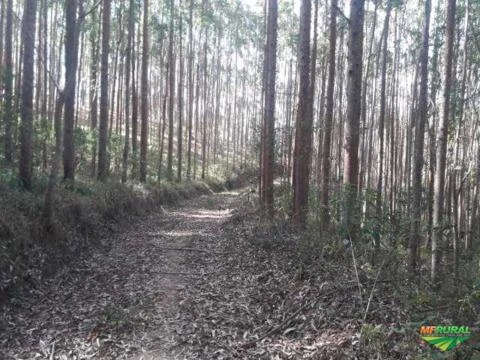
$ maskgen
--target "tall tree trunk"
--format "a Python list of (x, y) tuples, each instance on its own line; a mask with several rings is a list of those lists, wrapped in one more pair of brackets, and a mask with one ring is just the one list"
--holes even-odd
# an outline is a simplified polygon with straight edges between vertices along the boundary
[(131, 94), (131, 86), (130, 82), (131, 76), (131, 64), (134, 34), (134, 13), (135, 2), (134, 0), (130, 0), (129, 6), (128, 27), (128, 33), (125, 64), (125, 103), (124, 107), (125, 115), (125, 139), (122, 157), (122, 175), (121, 179), (124, 184), (127, 180), (128, 166), (128, 160), (130, 144), (130, 116)]
[[(98, 118), (98, 71), (99, 49), (99, 38), (100, 32), (97, 30), (99, 25), (97, 25), (97, 13), (95, 10), (92, 15), (92, 22), (94, 25), (90, 33), (91, 58), (90, 63), (90, 79), (89, 92), (90, 114), (90, 122), (91, 130), (94, 136), (96, 135)], [(97, 162), (97, 141), (94, 141), (92, 148), (92, 155), (90, 171), (91, 176), (95, 178)]]
[[(180, 15), (179, 22), (179, 68), (178, 91), (178, 118), (177, 147), (177, 181), (181, 183), (182, 175), (182, 166), (183, 162), (182, 158), (183, 152), (183, 92), (184, 68), (182, 43), (183, 43), (182, 27), (183, 25), (182, 18)], [(179, 0), (179, 8), (181, 5), (181, 0)]]
[(455, 25), (455, 20), (456, 0), (447, 0), (446, 40), (445, 63), (445, 75), (443, 97), (443, 109), (439, 124), (437, 135), (437, 145), (436, 168), (434, 183), (433, 229), (432, 236), (432, 252), (431, 275), (431, 280), (433, 284), (437, 284), (438, 280), (439, 248), (442, 235), (442, 228), (445, 176), (449, 118), (450, 114), (450, 95), (452, 84), (452, 70), (453, 48)]
[[(383, 184), (384, 158), (384, 133), (386, 109), (386, 81), (388, 57), (388, 40), (390, 16), (392, 5), (392, 0), (388, 0), (385, 20), (383, 32), (383, 38), (382, 63), (381, 78), (380, 101), (379, 128), (379, 152), (378, 159), (379, 167), (377, 183), (376, 206), (376, 215), (379, 223), (382, 216), (382, 206)], [(380, 246), (379, 229), (376, 230), (377, 236), (375, 240), (375, 252), (378, 253)]]
[(193, 90), (194, 90), (193, 67), (193, 59), (194, 55), (193, 50), (193, 7), (194, 5), (193, 0), (190, 0), (189, 11), (189, 16), (188, 45), (189, 43), (188, 66), (187, 74), (188, 80), (188, 134), (188, 144), (187, 167), (187, 180), (190, 180), (191, 176), (192, 139), (192, 135), (193, 129), (192, 130), (193, 109), (194, 95)]
[(36, 25), (36, 16), (37, 0), (25, 0), (25, 4), (22, 25), (23, 59), (23, 70), (21, 96), (21, 116), (20, 139), (19, 177), (22, 184), (26, 189), (31, 189), (32, 171), (33, 143), (33, 101), (34, 79), (34, 54)]
[(107, 150), (108, 134), (108, 97), (109, 93), (108, 84), (109, 79), (108, 74), (108, 61), (110, 49), (110, 22), (111, 0), (103, 0), (102, 40), (101, 71), (101, 83), (100, 106), (100, 118), (99, 141), (98, 177), (99, 180), (104, 181), (107, 179), (108, 174), (109, 162)]
[(65, 43), (65, 70), (64, 109), (64, 147), (63, 152), (64, 180), (74, 181), (75, 169), (74, 127), (75, 113), (75, 96), (78, 54), (78, 38), (79, 34), (77, 30), (77, 16), (78, 4), (77, 0), (71, 0), (66, 2), (65, 7), (66, 24)]
[(347, 103), (347, 118), (345, 130), (345, 140), (344, 147), (345, 151), (344, 170), (343, 180), (345, 185), (345, 204), (344, 219), (348, 233), (347, 236), (351, 239), (356, 237), (356, 230), (358, 226), (357, 211), (358, 207), (357, 200), (359, 163), (358, 165), (359, 131), (361, 111), (362, 71), (363, 41), (364, 5), (364, 0), (351, 0), (350, 7), (351, 11), (350, 16), (349, 46), (348, 51)]
[(208, 27), (205, 30), (204, 52), (203, 73), (203, 119), (202, 126), (203, 124), (202, 139), (202, 166), (201, 179), (205, 179), (206, 174), (207, 162), (207, 113), (208, 109), (207, 107), (208, 91), (207, 86), (208, 64), (207, 57), (208, 51), (207, 53), (208, 47), (207, 48), (208, 40)]
[(14, 118), (13, 99), (13, 52), (12, 48), (13, 26), (13, 0), (7, 0), (5, 36), (5, 48), (4, 52), (5, 58), (4, 77), (3, 75), (4, 85), (4, 120), (5, 132), (4, 136), (5, 152), (5, 161), (8, 167), (13, 165), (13, 153), (14, 149), (13, 134), (13, 122)]
[(322, 212), (322, 223), (324, 226), (328, 225), (330, 221), (329, 208), (329, 191), (330, 181), (331, 159), (331, 143), (334, 105), (335, 68), (337, 32), (336, 24), (338, 0), (331, 0), (330, 13), (329, 53), (329, 69), (327, 90), (326, 109), (324, 129), (322, 159), (322, 196), (321, 200)]
[(173, 154), (174, 120), (174, 107), (175, 85), (175, 61), (173, 52), (174, 30), (174, 0), (170, 0), (170, 19), (169, 40), (168, 61), (170, 70), (169, 87), (169, 101), (168, 116), (169, 120), (168, 133), (167, 165), (166, 175), (167, 180), (171, 181), (173, 178)]
[(420, 89), (418, 111), (419, 115), (416, 122), (415, 127), (414, 158), (412, 184), (412, 225), (410, 239), (410, 263), (412, 271), (415, 272), (418, 264), (418, 245), (420, 238), (421, 210), (422, 186), (422, 175), (425, 126), (428, 114), (428, 59), (431, 4), (431, 0), (425, 0), (425, 16), (422, 47), (420, 55)]
[(296, 125), (294, 157), (293, 172), (293, 214), (292, 219), (294, 223), (301, 226), (305, 226), (308, 208), (308, 200), (312, 131), (313, 116), (309, 109), (309, 103), (311, 95), (310, 72), (310, 45), (311, 11), (311, 0), (302, 0), (300, 12), (300, 20), (299, 65), (300, 81)]
[(141, 87), (142, 95), (141, 118), (141, 138), (140, 161), (140, 182), (146, 182), (147, 172), (147, 162), (148, 140), (148, 112), (149, 108), (148, 89), (149, 85), (148, 78), (148, 62), (149, 52), (148, 29), (148, 0), (144, 0), (143, 29), (143, 47), (142, 64)]
[(3, 55), (4, 47), (4, 39), (5, 41), (4, 34), (5, 17), (6, 9), (6, 4), (8, 0), (6, 1), (2, 1), (0, 11), (0, 73), (3, 73), (3, 68), (4, 62), (3, 64), (4, 53)]
[(135, 48), (135, 24), (133, 28), (132, 39), (132, 55), (131, 59), (132, 73), (131, 78), (132, 86), (131, 84), (132, 98), (132, 132), (131, 136), (132, 140), (132, 168), (131, 179), (137, 179), (138, 175), (138, 92), (137, 81), (138, 79), (136, 67)]
[(40, 112), (41, 122), (41, 126), (43, 134), (41, 141), (42, 153), (42, 167), (46, 172), (48, 165), (48, 154), (47, 143), (49, 135), (48, 130), (48, 115), (47, 111), (48, 95), (48, 86), (49, 82), (48, 65), (47, 58), (48, 60), (48, 2), (45, 0), (42, 2), (43, 6), (42, 10), (43, 26), (41, 31), (43, 31), (39, 37), (43, 37), (42, 48), (42, 56), (39, 56), (40, 70), (39, 72), (43, 72), (43, 78), (44, 80), (41, 85), (43, 93), (42, 102)]
[(268, 7), (267, 39), (265, 53), (266, 60), (265, 77), (266, 82), (265, 87), (265, 106), (264, 114), (265, 132), (263, 156), (263, 174), (264, 178), (263, 182), (264, 188), (263, 187), (265, 204), (264, 204), (266, 213), (269, 217), (273, 217), (274, 211), (273, 202), (274, 198), (273, 179), (274, 152), (275, 142), (275, 90), (276, 68), (277, 35), (278, 7), (277, 0), (268, 0)]

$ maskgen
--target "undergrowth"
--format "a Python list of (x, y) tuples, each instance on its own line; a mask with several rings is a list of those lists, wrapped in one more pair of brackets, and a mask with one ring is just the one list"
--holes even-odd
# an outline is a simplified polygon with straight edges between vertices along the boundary
[(163, 204), (172, 204), (184, 199), (225, 189), (222, 183), (211, 178), (203, 182), (149, 184), (131, 183), (127, 185), (114, 182), (103, 183), (85, 180), (77, 180), (73, 186), (63, 183), (59, 179), (55, 193), (55, 200), (53, 217), (53, 224), (45, 226), (42, 218), (47, 182), (47, 177), (36, 178), (32, 191), (28, 192), (21, 189), (16, 182), (16, 177), (3, 172), (0, 182), (0, 302), (22, 296), (22, 291), (27, 287), (35, 287), (44, 277), (54, 273), (61, 267), (95, 249), (108, 249), (109, 243), (106, 236), (121, 225), (130, 223), (137, 218), (157, 209)]
[[(448, 254), (444, 257), (442, 265), (442, 283), (440, 287), (433, 287), (430, 282), (429, 252), (422, 247), (421, 265), (415, 277), (410, 273), (408, 244), (410, 219), (400, 211), (390, 214), (384, 211), (380, 219), (375, 212), (376, 195), (372, 191), (361, 195), (358, 206), (363, 208), (363, 217), (359, 212), (357, 221), (361, 224), (357, 239), (352, 243), (347, 241), (342, 216), (343, 198), (339, 196), (331, 198), (332, 222), (328, 228), (323, 228), (319, 218), (320, 210), (316, 196), (317, 189), (312, 189), (308, 225), (303, 231), (290, 225), (290, 213), (291, 191), (288, 186), (281, 185), (276, 188), (276, 218), (267, 222), (262, 216), (259, 207), (251, 231), (245, 234), (251, 245), (259, 250), (277, 254), (291, 265), (287, 271), (300, 283), (305, 282), (315, 283), (316, 279), (338, 281), (346, 277), (353, 286), (350, 295), (356, 306), (357, 320), (361, 324), (357, 329), (360, 339), (359, 345), (366, 358), (388, 358), (394, 348), (395, 352), (404, 354), (405, 358), (418, 359), (480, 359), (480, 335), (475, 335), (466, 343), (448, 354), (443, 354), (421, 340), (418, 332), (421, 325), (457, 324), (471, 327), (474, 334), (480, 330), (480, 283), (478, 279), (480, 259), (478, 252), (472, 252), (470, 257), (462, 256), (456, 275)], [(397, 313), (398, 323), (387, 320)]]

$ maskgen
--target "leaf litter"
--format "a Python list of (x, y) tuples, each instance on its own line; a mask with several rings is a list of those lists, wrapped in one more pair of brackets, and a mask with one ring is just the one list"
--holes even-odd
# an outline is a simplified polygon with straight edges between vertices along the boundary
[(115, 235), (110, 250), (96, 252), (88, 258), (79, 255), (79, 261), (30, 290), (30, 294), (4, 305), (0, 319), (0, 347), (4, 353), (2, 359), (290, 359), (405, 359), (406, 346), (391, 346), (399, 338), (402, 327), (409, 319), (401, 296), (387, 296), (398, 291), (388, 282), (380, 282), (372, 296), (368, 318), (369, 323), (376, 324), (379, 336), (361, 339), (365, 303), (373, 284), (373, 278), (363, 277), (361, 297), (353, 269), (333, 261), (318, 260), (307, 275), (298, 260), (299, 234), (287, 226), (265, 225), (247, 199), (234, 193), (223, 193), (196, 198), (149, 216)]

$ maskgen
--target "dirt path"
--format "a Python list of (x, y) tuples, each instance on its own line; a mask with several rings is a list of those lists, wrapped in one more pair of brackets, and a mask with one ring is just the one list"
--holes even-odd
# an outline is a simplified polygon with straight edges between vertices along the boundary
[(28, 298), (20, 299), (16, 305), (3, 308), (0, 320), (0, 359), (173, 359), (181, 357), (181, 349), (174, 346), (176, 319), (178, 319), (178, 305), (182, 300), (179, 295), (195, 286), (197, 281), (208, 275), (209, 264), (214, 263), (219, 250), (217, 241), (222, 235), (222, 224), (227, 221), (237, 200), (236, 193), (222, 193), (189, 200), (178, 206), (166, 207), (162, 214), (154, 214), (131, 226), (130, 230), (116, 236), (113, 246), (108, 253), (97, 253), (60, 273), (41, 287), (32, 290)]

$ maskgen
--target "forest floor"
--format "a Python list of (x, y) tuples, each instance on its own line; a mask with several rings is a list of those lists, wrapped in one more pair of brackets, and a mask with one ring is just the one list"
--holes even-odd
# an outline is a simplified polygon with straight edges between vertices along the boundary
[(427, 358), (427, 346), (419, 342), (409, 318), (405, 294), (393, 284), (362, 271), (361, 286), (353, 269), (320, 259), (309, 259), (316, 273), (308, 273), (299, 264), (309, 256), (308, 249), (298, 249), (298, 235), (291, 228), (260, 222), (246, 191), (205, 195), (162, 210), (132, 224), (117, 233), (108, 251), (98, 251), (62, 270), (54, 277), (31, 289), (29, 295), (16, 299), (3, 307), (0, 319), (0, 359), (156, 359), (160, 360), (181, 359), (406, 359)]

